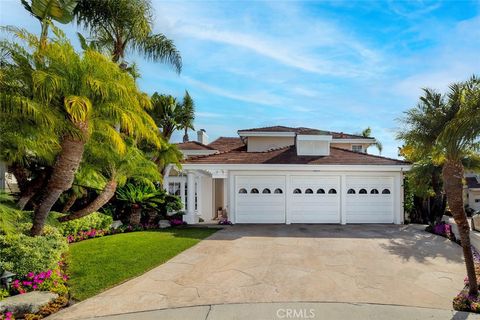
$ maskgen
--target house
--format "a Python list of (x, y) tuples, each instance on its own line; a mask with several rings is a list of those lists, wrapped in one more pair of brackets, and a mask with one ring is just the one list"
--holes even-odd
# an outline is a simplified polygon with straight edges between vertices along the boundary
[(273, 126), (269, 127), (239, 130), (238, 137), (221, 137), (209, 144), (205, 130), (198, 131), (198, 141), (177, 144), (185, 157), (181, 170), (168, 166), (164, 179), (164, 187), (171, 193), (181, 197), (185, 206), (185, 221), (191, 224), (198, 222), (200, 217), (207, 222), (224, 214), (232, 223), (332, 223), (336, 224), (359, 223), (403, 223), (403, 186), (404, 172), (410, 169), (410, 165), (404, 161), (368, 154), (367, 148), (375, 143), (375, 139), (356, 135), (299, 127)]
[(464, 204), (475, 211), (480, 211), (480, 177), (477, 173), (469, 172), (465, 174), (465, 182)]

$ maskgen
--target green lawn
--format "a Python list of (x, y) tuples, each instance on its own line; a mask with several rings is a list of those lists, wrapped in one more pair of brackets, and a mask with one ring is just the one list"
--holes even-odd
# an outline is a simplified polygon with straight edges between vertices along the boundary
[(163, 231), (146, 231), (120, 234), (87, 240), (72, 244), (70, 248), (68, 269), (70, 277), (71, 292), (74, 299), (82, 300), (97, 294), (104, 290), (141, 274), (163, 263), (217, 231), (213, 229), (199, 228), (188, 228)]

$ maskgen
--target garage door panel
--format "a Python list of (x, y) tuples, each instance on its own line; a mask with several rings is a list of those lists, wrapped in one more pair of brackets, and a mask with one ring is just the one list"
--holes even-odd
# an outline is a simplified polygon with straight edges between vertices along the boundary
[[(291, 202), (289, 206), (289, 218), (292, 223), (340, 223), (340, 176), (292, 176), (289, 191)], [(329, 190), (335, 190), (336, 194), (329, 194)], [(308, 189), (313, 193), (306, 193)]]
[(347, 194), (345, 195), (346, 199), (346, 219), (347, 223), (393, 223), (393, 177), (379, 177), (357, 176), (348, 176), (346, 183)]
[[(235, 210), (237, 223), (285, 223), (285, 176), (236, 176), (236, 180), (235, 184), (236, 190)], [(268, 189), (269, 193), (263, 193), (264, 189)], [(274, 193), (277, 189), (282, 193)], [(259, 193), (252, 193), (252, 190), (255, 190)]]

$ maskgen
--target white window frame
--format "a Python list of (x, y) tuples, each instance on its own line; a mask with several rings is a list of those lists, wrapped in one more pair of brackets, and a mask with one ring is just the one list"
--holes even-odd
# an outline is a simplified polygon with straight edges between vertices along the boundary
[[(168, 187), (167, 192), (172, 195), (176, 194), (171, 192), (171, 186), (174, 185), (178, 185), (179, 183), (180, 189), (180, 194), (179, 196), (181, 200), (182, 204), (182, 211), (186, 211), (187, 207), (186, 194), (187, 196), (187, 177), (185, 176), (172, 176), (168, 177)], [(200, 203), (200, 197), (198, 197), (199, 183), (199, 177), (195, 177), (195, 212), (198, 212), (199, 209), (201, 204)]]
[[(362, 153), (364, 152), (363, 147), (363, 145), (359, 144), (352, 144), (352, 151), (355, 152)], [(357, 147), (360, 147), (360, 150), (355, 150), (355, 149), (359, 148)]]

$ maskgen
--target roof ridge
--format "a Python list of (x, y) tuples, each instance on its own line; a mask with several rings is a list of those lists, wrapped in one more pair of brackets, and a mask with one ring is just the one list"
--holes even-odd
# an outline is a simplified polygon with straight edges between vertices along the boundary
[(345, 151), (350, 153), (364, 155), (377, 158), (389, 160), (410, 164), (410, 162), (398, 159), (391, 158), (378, 155), (376, 155), (365, 153), (356, 152), (351, 150), (341, 148), (332, 146), (329, 147), (338, 150)]
[(195, 140), (191, 140), (193, 141), (188, 141), (184, 142), (174, 143), (177, 145), (189, 143), (193, 143), (207, 148), (211, 150), (217, 150), (213, 148), (208, 145), (207, 145)]

